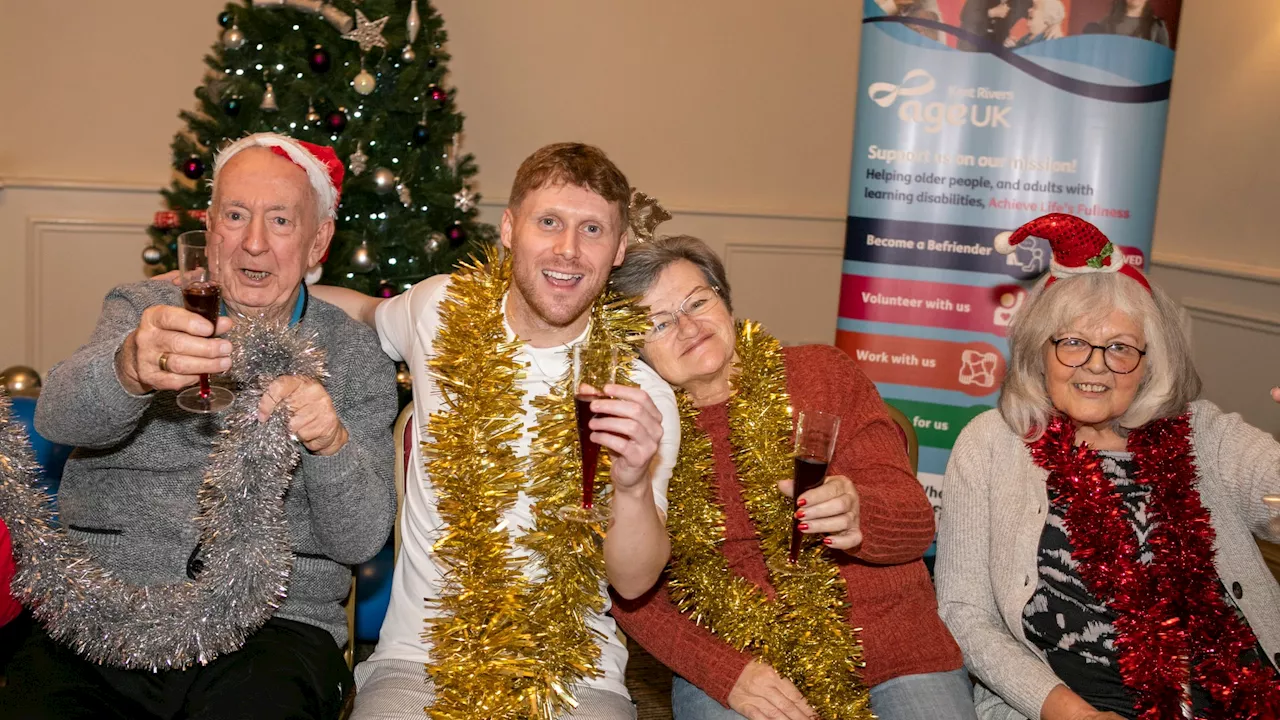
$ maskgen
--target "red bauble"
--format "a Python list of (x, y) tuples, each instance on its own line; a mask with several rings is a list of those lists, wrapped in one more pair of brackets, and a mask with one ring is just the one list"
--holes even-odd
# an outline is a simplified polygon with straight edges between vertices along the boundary
[(452, 245), (456, 246), (465, 241), (467, 237), (467, 233), (466, 229), (459, 225), (455, 225), (448, 228), (447, 235)]
[(448, 101), (448, 93), (443, 88), (437, 87), (431, 88), (431, 98), (436, 101), (442, 104)]
[(381, 298), (391, 298), (397, 294), (396, 286), (389, 281), (383, 280), (385, 281), (381, 281), (376, 291), (376, 295)]

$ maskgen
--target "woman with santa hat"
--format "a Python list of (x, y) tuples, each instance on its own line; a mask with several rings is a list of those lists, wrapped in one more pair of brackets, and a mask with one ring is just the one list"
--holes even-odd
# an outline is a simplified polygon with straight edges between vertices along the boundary
[(1253, 538), (1278, 541), (1263, 496), (1280, 492), (1280, 442), (1199, 397), (1200, 389), (1181, 308), (1143, 276), (1096, 227), (1074, 216), (1053, 214), (1027, 224), (996, 244), (1003, 253), (1031, 235), (1049, 241), (1054, 254), (1049, 278), (1034, 290), (1011, 327), (1009, 369), (998, 408), (977, 417), (959, 436), (946, 471), (938, 539), (937, 584), (941, 616), (955, 637), (978, 684), (974, 693), (980, 719), (1280, 718), (1280, 588), (1264, 563)]

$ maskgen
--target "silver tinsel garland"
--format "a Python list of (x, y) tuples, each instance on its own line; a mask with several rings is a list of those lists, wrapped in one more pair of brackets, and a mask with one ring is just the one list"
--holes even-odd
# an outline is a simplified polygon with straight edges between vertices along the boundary
[(242, 321), (229, 337), (234, 347), (230, 377), (238, 383), (236, 400), (221, 418), (223, 424), (199, 492), (201, 541), (204, 566), (197, 579), (143, 587), (129, 585), (95, 563), (83, 543), (53, 527), (48, 495), (34, 483), (39, 473), (25, 431), (13, 420), (9, 399), (0, 391), (0, 516), (9, 526), (18, 568), (12, 587), (15, 596), (30, 608), (52, 637), (92, 662), (126, 668), (151, 670), (182, 669), (239, 649), (247, 638), (272, 616), (287, 592), (292, 556), (282, 499), (300, 455), (299, 444), (290, 439), (288, 407), (281, 403), (264, 423), (257, 420), (257, 406), (268, 385), (278, 376), (297, 375), (323, 380), (326, 376), (324, 356), (312, 339), (281, 323)]

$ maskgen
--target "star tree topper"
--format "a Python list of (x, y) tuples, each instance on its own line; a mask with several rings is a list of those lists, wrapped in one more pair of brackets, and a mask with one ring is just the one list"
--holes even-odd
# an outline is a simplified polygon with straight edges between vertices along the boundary
[(356, 10), (357, 28), (343, 35), (343, 39), (354, 41), (358, 43), (364, 54), (374, 47), (387, 48), (387, 42), (382, 35), (383, 28), (389, 19), (389, 16), (370, 22), (361, 10)]

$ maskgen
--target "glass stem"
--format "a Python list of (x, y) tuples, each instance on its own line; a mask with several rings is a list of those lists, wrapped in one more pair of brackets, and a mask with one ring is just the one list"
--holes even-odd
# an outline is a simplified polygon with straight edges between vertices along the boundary
[(201, 374), (199, 377), (199, 384), (200, 388), (199, 393), (199, 397), (203, 400), (208, 400), (211, 393), (208, 374)]

